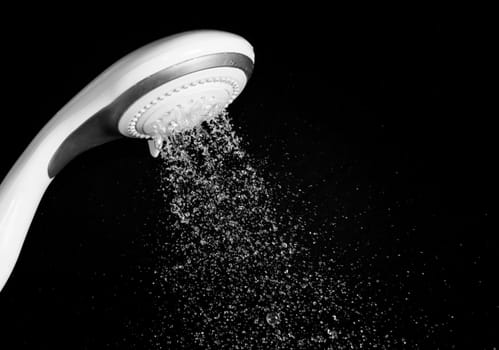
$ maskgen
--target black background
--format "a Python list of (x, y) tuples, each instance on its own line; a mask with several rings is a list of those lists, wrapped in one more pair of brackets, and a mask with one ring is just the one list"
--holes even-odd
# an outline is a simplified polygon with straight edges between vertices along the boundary
[[(392, 16), (311, 13), (254, 15), (243, 21), (243, 11), (231, 16), (168, 12), (147, 21), (138, 10), (135, 15), (112, 21), (106, 16), (92, 16), (82, 22), (54, 20), (23, 21), (24, 30), (6, 24), (4, 31), (3, 102), (0, 177), (4, 176), (30, 141), (55, 112), (104, 69), (129, 52), (156, 39), (185, 30), (208, 28), (226, 30), (245, 36), (256, 48), (255, 72), (243, 95), (229, 109), (250, 153), (259, 158), (266, 158), (274, 170), (291, 173), (281, 180), (305, 188), (305, 198), (318, 206), (319, 217), (331, 219), (352, 215), (370, 205), (368, 217), (340, 226), (337, 240), (360, 247), (352, 252), (358, 259), (374, 254), (391, 258), (375, 260), (361, 272), (395, 282), (408, 268), (416, 277), (404, 277), (402, 289), (413, 291), (407, 310), (423, 310), (430, 322), (447, 325), (429, 341), (421, 341), (421, 348), (491, 349), (497, 345), (498, 291), (496, 285), (498, 244), (492, 207), (493, 167), (497, 157), (492, 148), (495, 132), (490, 119), (494, 116), (482, 107), (492, 94), (483, 87), (486, 53), (467, 18), (451, 22), (443, 15), (412, 16), (410, 12)], [(140, 242), (155, 211), (158, 179), (157, 162), (149, 156), (145, 142), (124, 139), (87, 151), (69, 164), (49, 187), (38, 209), (15, 270), (0, 296), (0, 349), (126, 348), (127, 322), (149, 327), (151, 310), (139, 267), (154, 258)], [(408, 338), (418, 339), (426, 330), (408, 325), (404, 330)], [(388, 298), (399, 298), (401, 290), (386, 291)]]

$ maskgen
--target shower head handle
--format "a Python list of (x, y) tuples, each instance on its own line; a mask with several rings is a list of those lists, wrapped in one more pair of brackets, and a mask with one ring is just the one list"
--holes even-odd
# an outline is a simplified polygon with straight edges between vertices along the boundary
[(213, 113), (214, 106), (224, 108), (234, 100), (243, 89), (252, 72), (254, 57), (252, 46), (240, 36), (225, 32), (209, 30), (202, 30), (178, 34), (156, 41), (129, 54), (114, 64), (94, 80), (62, 108), (39, 132), (13, 166), (0, 185), (0, 290), (2, 289), (13, 269), (21, 250), (22, 245), (43, 194), (52, 180), (72, 158), (90, 148), (121, 137), (152, 139), (158, 143), (168, 134), (167, 126), (180, 124), (184, 127), (193, 127)]

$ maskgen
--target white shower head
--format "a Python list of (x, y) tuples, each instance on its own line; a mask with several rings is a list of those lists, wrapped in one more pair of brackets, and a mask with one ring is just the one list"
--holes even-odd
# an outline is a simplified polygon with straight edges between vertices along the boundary
[(240, 36), (225, 32), (204, 30), (181, 33), (152, 43), (135, 51), (118, 61), (94, 80), (57, 113), (37, 135), (12, 168), (0, 185), (0, 291), (8, 278), (18, 257), (27, 232), (42, 196), (53, 178), (74, 157), (90, 148), (121, 137), (147, 139), (152, 156), (157, 156), (165, 139), (173, 132), (195, 127), (205, 120), (212, 118), (223, 111), (243, 90), (253, 70), (254, 54), (252, 46)]

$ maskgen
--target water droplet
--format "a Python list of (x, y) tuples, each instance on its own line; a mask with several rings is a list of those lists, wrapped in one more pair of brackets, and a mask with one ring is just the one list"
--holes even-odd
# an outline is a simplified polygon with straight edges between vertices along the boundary
[(278, 313), (274, 312), (271, 312), (266, 315), (266, 319), (267, 323), (273, 327), (275, 327), (280, 324), (280, 317)]

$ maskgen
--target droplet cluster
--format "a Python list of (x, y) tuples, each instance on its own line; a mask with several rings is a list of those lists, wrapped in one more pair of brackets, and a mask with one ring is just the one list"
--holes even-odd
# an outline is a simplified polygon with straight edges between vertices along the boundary
[(334, 245), (334, 223), (323, 223), (319, 232), (308, 224), (310, 219), (299, 215), (294, 208), (298, 205), (307, 206), (309, 203), (295, 203), (291, 194), (259, 173), (259, 164), (244, 151), (241, 139), (236, 135), (227, 112), (222, 114), (192, 130), (172, 133), (162, 149), (161, 189), (167, 211), (161, 221), (160, 234), (154, 249), (155, 259), (155, 305), (158, 315), (148, 340), (150, 348), (167, 349), (379, 349), (404, 348), (407, 344), (382, 327), (384, 315), (374, 301), (358, 292), (339, 267)]

